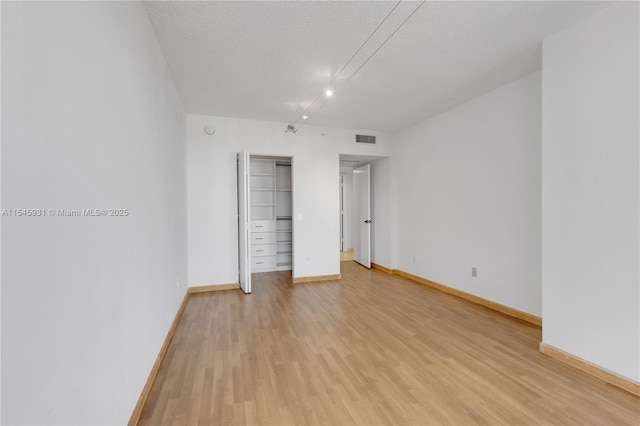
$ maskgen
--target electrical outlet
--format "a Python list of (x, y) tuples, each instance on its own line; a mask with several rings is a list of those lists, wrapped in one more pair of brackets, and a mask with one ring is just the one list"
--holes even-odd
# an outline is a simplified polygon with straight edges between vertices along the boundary
[(471, 273), (472, 277), (477, 277), (477, 269), (476, 267), (472, 267), (471, 269)]

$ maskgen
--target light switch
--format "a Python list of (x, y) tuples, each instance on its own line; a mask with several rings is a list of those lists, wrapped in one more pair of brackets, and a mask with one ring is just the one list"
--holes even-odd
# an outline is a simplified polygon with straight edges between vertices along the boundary
[(302, 213), (298, 213), (297, 217), (298, 215), (298, 220), (301, 221), (302, 219)]

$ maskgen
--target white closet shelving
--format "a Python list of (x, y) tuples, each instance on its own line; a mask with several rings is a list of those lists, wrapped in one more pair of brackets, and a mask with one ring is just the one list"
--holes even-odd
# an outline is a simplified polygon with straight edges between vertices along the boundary
[(290, 160), (267, 158), (256, 158), (252, 156), (250, 160), (250, 179), (249, 188), (250, 192), (251, 272), (261, 272), (292, 269), (292, 208), (291, 185), (291, 164)]
[(275, 211), (276, 217), (276, 240), (277, 244), (276, 251), (277, 255), (276, 264), (276, 270), (291, 270), (292, 264), (292, 206), (291, 165), (290, 161), (276, 161), (275, 165), (276, 171), (276, 207)]

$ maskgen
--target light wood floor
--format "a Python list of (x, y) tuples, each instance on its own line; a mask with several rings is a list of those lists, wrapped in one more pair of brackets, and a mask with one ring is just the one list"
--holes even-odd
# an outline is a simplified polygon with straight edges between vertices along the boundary
[(254, 275), (254, 293), (246, 296), (238, 290), (191, 295), (140, 420), (141, 425), (324, 424), (407, 424), (411, 425), (436, 424), (466, 425), (477, 424), (586, 424), (611, 425), (640, 424), (640, 398), (570, 368), (538, 352), (542, 332), (537, 327), (379, 271), (368, 270), (352, 262), (342, 262), (342, 281), (289, 285), (290, 273), (279, 272)]
[(350, 248), (346, 251), (341, 251), (340, 254), (340, 258), (341, 262), (348, 261), (353, 261), (354, 259), (354, 249), (352, 248)]

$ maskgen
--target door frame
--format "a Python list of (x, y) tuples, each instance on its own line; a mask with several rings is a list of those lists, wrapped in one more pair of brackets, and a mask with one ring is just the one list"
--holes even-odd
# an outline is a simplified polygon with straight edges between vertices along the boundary
[(237, 197), (238, 205), (237, 209), (238, 227), (238, 275), (239, 285), (242, 291), (249, 295), (252, 291), (251, 274), (250, 249), (250, 223), (251, 219), (250, 210), (250, 155), (247, 151), (237, 152)]
[[(240, 287), (247, 295), (252, 292), (251, 278), (250, 245), (250, 187), (250, 160), (252, 156), (275, 159), (280, 158), (290, 159), (291, 165), (291, 181), (292, 215), (292, 259), (291, 270), (292, 278), (295, 278), (296, 259), (295, 240), (296, 230), (295, 232), (296, 224), (295, 216), (296, 208), (295, 185), (295, 156), (290, 154), (285, 154), (281, 155), (269, 153), (255, 153), (244, 150), (237, 154), (237, 171), (238, 175), (237, 186), (237, 190), (238, 204), (237, 208), (238, 226), (238, 276)], [(240, 160), (241, 156), (246, 156), (246, 179), (243, 181), (246, 189), (246, 195), (241, 198), (240, 187), (241, 183), (240, 170)], [(244, 212), (246, 219), (245, 225), (246, 229), (246, 241), (244, 245), (241, 244), (240, 235), (243, 228), (241, 226), (241, 201), (246, 201), (246, 209)], [(244, 255), (246, 270), (245, 274), (248, 274), (248, 278), (242, 279), (243, 270), (242, 265), (242, 259)], [(243, 281), (250, 284), (243, 289)], [(246, 292), (245, 288), (249, 289)]]

